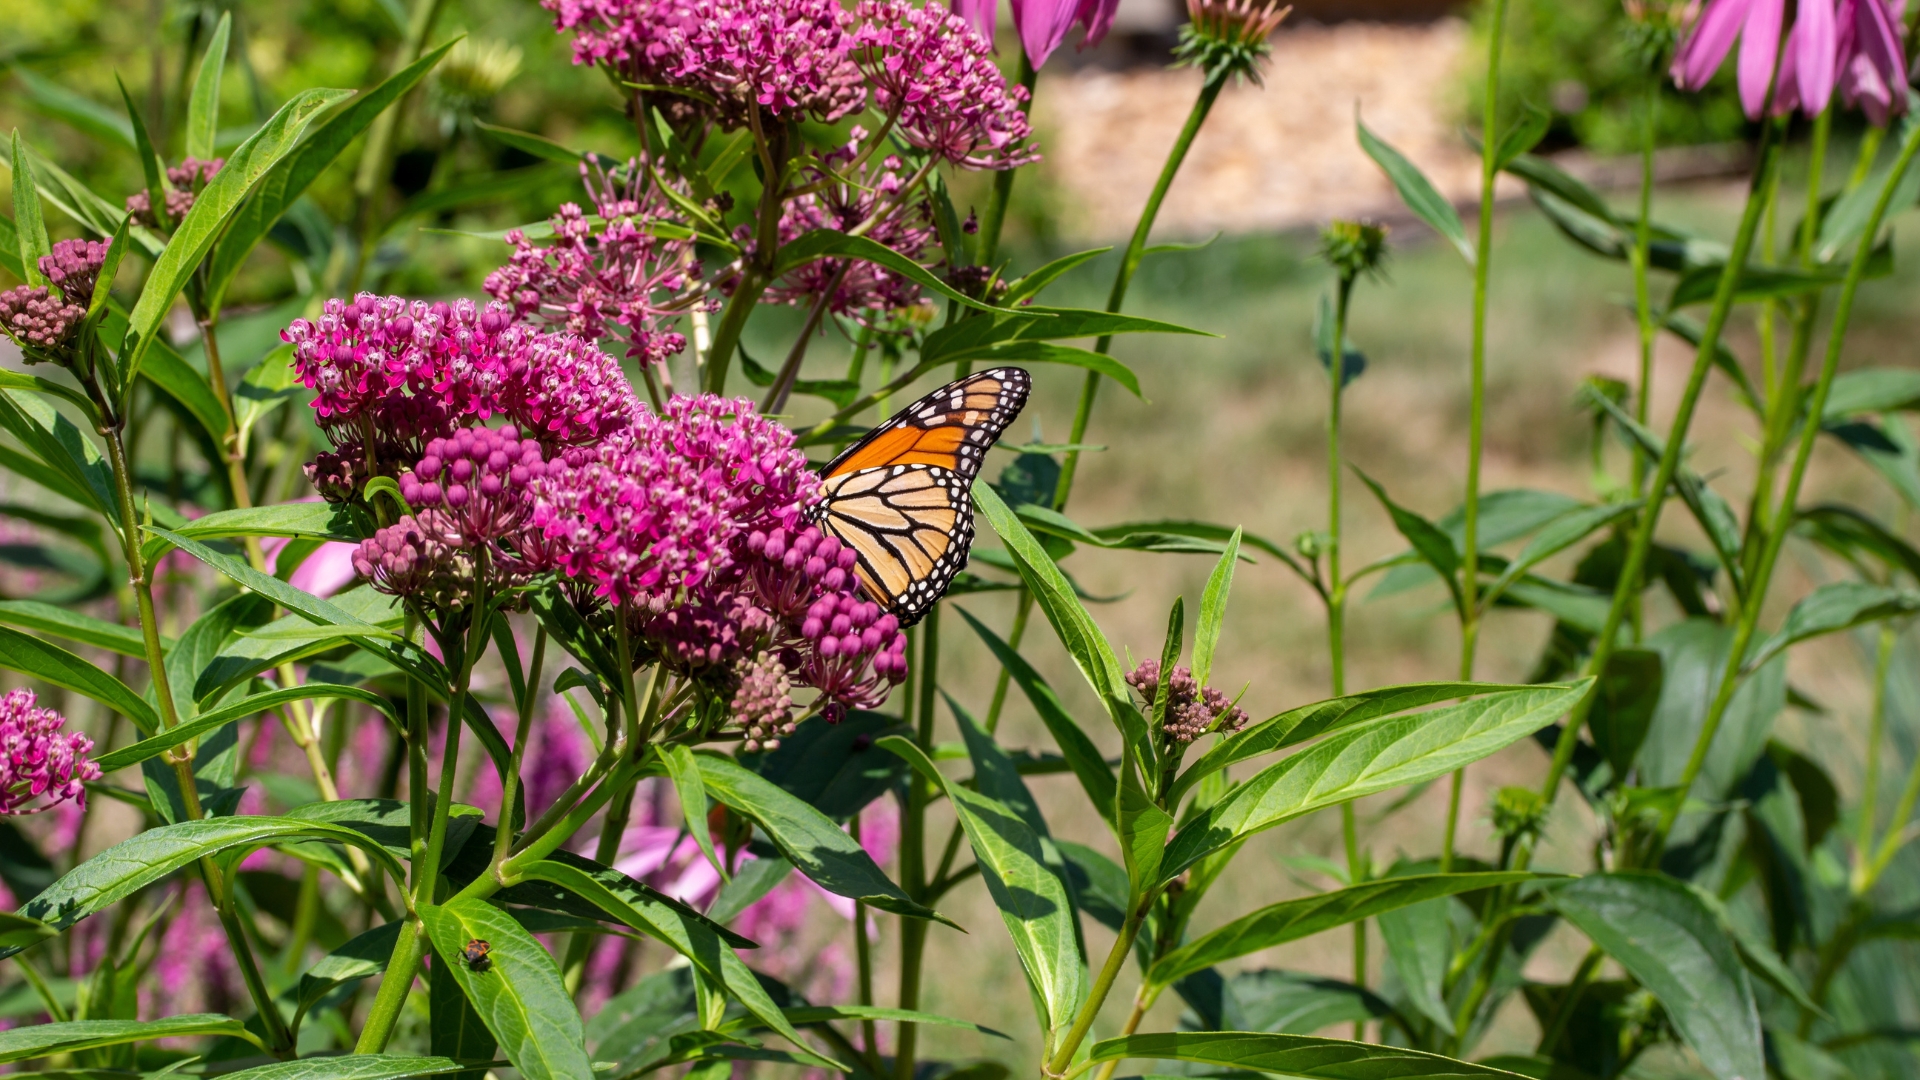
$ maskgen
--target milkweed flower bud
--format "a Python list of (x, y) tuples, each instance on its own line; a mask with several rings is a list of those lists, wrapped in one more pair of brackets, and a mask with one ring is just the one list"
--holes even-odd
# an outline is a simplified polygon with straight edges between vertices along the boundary
[(106, 242), (71, 239), (53, 244), (49, 254), (38, 259), (37, 266), (51, 286), (20, 286), (0, 293), (0, 321), (22, 345), (25, 362), (34, 363), (49, 359), (65, 363), (74, 344), (73, 336), (85, 317), (109, 246)]
[[(204, 161), (188, 156), (177, 166), (170, 167), (165, 171), (169, 188), (165, 196), (165, 207), (168, 218), (177, 223), (191, 209), (199, 194), (224, 166), (224, 159), (220, 158)], [(150, 192), (142, 191), (130, 196), (125, 200), (125, 207), (136, 223), (152, 227), (160, 226), (152, 211)]]
[[(1232, 733), (1244, 726), (1248, 718), (1225, 694), (1210, 687), (1200, 687), (1187, 666), (1176, 665), (1167, 679), (1167, 709), (1162, 733), (1170, 744), (1184, 745), (1208, 732)], [(1159, 695), (1162, 673), (1160, 661), (1149, 658), (1124, 675), (1126, 682), (1150, 708)]]
[(496, 430), (481, 428), (462, 429), (449, 437), (430, 440), (424, 456), (398, 482), (403, 499), (416, 510), (433, 509), (440, 511), (425, 520), (444, 530), (436, 539), (455, 546), (478, 547), (514, 537), (532, 510), (531, 485), (546, 474), (546, 465), (538, 442), (520, 438), (516, 428), (509, 426)]
[(764, 652), (738, 665), (739, 684), (731, 703), (733, 716), (746, 734), (745, 747), (748, 751), (777, 749), (783, 737), (791, 734), (795, 727), (792, 717), (791, 683), (786, 670), (779, 660), (768, 653)]
[(36, 696), (31, 690), (17, 689), (0, 696), (0, 817), (42, 812), (68, 800), (82, 806), (85, 802), (85, 782), (101, 778), (101, 769), (89, 758), (94, 742), (82, 732), (64, 732), (65, 718), (55, 711), (36, 707)]

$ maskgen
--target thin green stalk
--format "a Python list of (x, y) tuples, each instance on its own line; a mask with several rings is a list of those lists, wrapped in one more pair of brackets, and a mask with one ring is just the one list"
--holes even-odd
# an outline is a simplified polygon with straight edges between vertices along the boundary
[[(1640, 514), (1626, 552), (1606, 618), (1585, 669), (1589, 675), (1604, 671), (1617, 645), (1617, 639), (1631, 601), (1638, 594), (1666, 493), (1677, 473), (1688, 430), (1706, 382), (1722, 334), (1733, 308), (1741, 268), (1746, 265), (1765, 205), (1764, 196), (1779, 161), (1779, 121), (1765, 126), (1755, 175), (1725, 270), (1721, 274), (1692, 369), (1651, 484), (1648, 507)], [(1590, 691), (1576, 707), (1561, 730), (1542, 793), (1550, 806), (1556, 795), (1595, 697)], [(1516, 868), (1526, 867), (1531, 847), (1523, 844), (1516, 858)]]
[[(369, 259), (374, 237), (375, 206), (391, 167), (395, 127), (405, 106), (403, 102), (388, 108), (375, 118), (368, 132), (354, 179), (353, 237), (356, 250), (353, 254), (350, 280), (344, 283), (334, 281), (327, 293), (338, 294), (356, 289)], [(445, 0), (416, 0), (401, 46), (391, 67), (391, 73), (399, 72), (419, 59)], [(328, 268), (337, 274), (346, 268), (343, 261)]]
[[(864, 902), (855, 900), (853, 923), (857, 971), (857, 1004), (869, 1008), (875, 1004), (874, 992), (872, 944), (868, 932), (869, 911)], [(870, 1071), (880, 1073), (877, 1026), (871, 1018), (861, 1020), (861, 1029), (864, 1045), (864, 1056)], [(849, 834), (857, 844), (862, 842), (862, 829), (861, 814), (856, 811), (849, 823)]]
[[(215, 902), (215, 910), (228, 939), (236, 964), (266, 1032), (266, 1043), (276, 1056), (284, 1058), (293, 1056), (294, 1041), (271, 990), (262, 975), (244, 924), (236, 911), (231, 892), (223, 882), (220, 888), (221, 899)], [(203, 870), (210, 875), (219, 873), (211, 865), (211, 860), (203, 860)], [(212, 876), (207, 880), (210, 892), (215, 886)]]
[(55, 994), (45, 976), (27, 953), (19, 953), (12, 957), (25, 979), (29, 984), (52, 1020), (58, 1022), (66, 1022), (71, 1019), (71, 1015)]
[(819, 329), (830, 303), (853, 264), (853, 259), (842, 260), (828, 283), (809, 310), (807, 318), (762, 405), (762, 415), (776, 414), (783, 410), (794, 386), (802, 363), (814, 336)]
[(743, 271), (739, 286), (729, 300), (715, 329), (713, 341), (709, 349), (706, 366), (707, 390), (714, 393), (723, 393), (733, 354), (737, 351), (743, 329), (766, 286), (765, 280), (751, 267)]
[[(1161, 205), (1184, 160), (1214, 103), (1230, 77), (1230, 69), (1209, 72), (1182, 128), (1170, 150), (1117, 269), (1106, 308), (1107, 312), (1119, 312), (1131, 282), (1144, 256), (1147, 242)], [(1083, 443), (1101, 376), (1089, 371), (1083, 383), (1068, 443), (1076, 445)], [(1056, 489), (1054, 509), (1064, 509), (1071, 492), (1080, 457), (1078, 449), (1067, 453)], [(1094, 351), (1104, 355), (1110, 352), (1112, 335), (1098, 338)]]
[[(1029, 622), (1034, 603), (1032, 596), (1023, 586), (1019, 591), (1015, 616), (1007, 640), (1009, 647), (1017, 652), (1020, 647)], [(995, 689), (985, 721), (986, 730), (990, 735), (996, 732), (1010, 687), (1011, 672), (1003, 666), (996, 679)]]
[(1867, 874), (1875, 846), (1878, 794), (1881, 766), (1881, 750), (1884, 743), (1888, 680), (1899, 632), (1891, 623), (1883, 623), (1879, 631), (1874, 674), (1873, 696), (1856, 841), (1856, 859), (1851, 884), (1854, 895), (1862, 895), (1869, 886)]
[[(998, 259), (1001, 236), (1013, 186), (1018, 170), (1002, 169), (995, 173), (992, 190), (985, 212), (980, 219), (979, 246), (975, 264), (992, 268)], [(1018, 106), (1023, 114), (1030, 111), (1037, 73), (1024, 49), (1019, 49), (1017, 83), (1027, 91), (1027, 98)]]
[[(926, 863), (926, 814), (934, 796), (931, 784), (916, 774), (909, 778), (908, 803), (902, 823), (901, 869), (904, 887), (916, 900), (925, 897), (930, 889)], [(918, 629), (920, 648), (913, 689), (917, 691), (917, 742), (930, 756), (933, 750), (934, 718), (933, 700), (937, 687), (939, 609), (936, 605)], [(902, 952), (898, 998), (900, 1009), (919, 1009), (923, 963), (929, 923), (925, 920), (901, 918)], [(902, 1022), (898, 1028), (894, 1073), (897, 1080), (912, 1080), (917, 1050), (917, 1025)]]
[[(1500, 65), (1509, 0), (1495, 0), (1492, 17), (1481, 138), (1481, 180), (1473, 281), (1472, 333), (1470, 351), (1470, 404), (1468, 460), (1464, 498), (1460, 666), (1461, 681), (1472, 681), (1480, 624), (1478, 589), (1479, 504), (1484, 447), (1488, 302), (1496, 178), (1498, 174)], [(1458, 792), (1464, 787), (1464, 768), (1455, 771), (1450, 781), (1449, 814), (1444, 828), (1441, 861), (1442, 869), (1451, 869), (1457, 826)]]
[[(1834, 380), (1856, 296), (1898, 181), (1920, 149), (1920, 127), (1908, 134), (1895, 165), (1880, 194), (1844, 278), (1837, 301), (1822, 368), (1809, 398), (1792, 467), (1756, 570), (1750, 580), (1747, 601), (1743, 607), (1719, 686), (1678, 785), (1683, 798), (1693, 787), (1740, 680), (1745, 657), (1754, 636), (1771, 576), (1791, 525), (1805, 473), (1822, 428), (1817, 419), (1822, 416)], [(1663, 845), (1678, 816), (1682, 800), (1673, 800), (1663, 813), (1656, 837), (1656, 850)], [(1669, 448), (1678, 440), (1670, 436)]]
[(1539, 1055), (1548, 1055), (1563, 1035), (1574, 1013), (1574, 1009), (1596, 972), (1605, 954), (1596, 946), (1590, 948), (1554, 1009), (1538, 1043), (1535, 1052)]
[[(1635, 397), (1636, 418), (1642, 426), (1650, 425), (1654, 354), (1658, 331), (1654, 316), (1650, 286), (1650, 266), (1652, 235), (1651, 213), (1655, 179), (1655, 153), (1657, 137), (1657, 116), (1661, 79), (1657, 74), (1647, 79), (1643, 112), (1640, 190), (1632, 261), (1639, 354), (1639, 383)], [(1633, 463), (1633, 497), (1640, 498), (1645, 492), (1646, 458), (1636, 452)]]
[(547, 629), (543, 622), (537, 627), (535, 640), (530, 658), (524, 700), (519, 703), (515, 737), (510, 752), (510, 759), (496, 822), (496, 834), (493, 864), (498, 867), (510, 854), (513, 836), (513, 811), (520, 788), (520, 775), (530, 731), (547, 641)]
[(1859, 148), (1854, 168), (1847, 180), (1842, 192), (1850, 192), (1863, 184), (1871, 173), (1872, 166), (1884, 141), (1887, 129), (1877, 126), (1870, 126), (1863, 136)]
[(1862, 896), (1870, 890), (1900, 849), (1910, 838), (1907, 834), (1916, 803), (1920, 803), (1920, 754), (1917, 753), (1892, 816), (1862, 880), (1854, 891)]
[[(1341, 560), (1342, 526), (1341, 498), (1342, 488), (1341, 432), (1346, 328), (1354, 280), (1343, 271), (1337, 292), (1331, 354), (1326, 358), (1329, 378), (1327, 433), (1328, 518), (1327, 566), (1331, 585), (1326, 605), (1332, 697), (1339, 698), (1345, 695), (1344, 646), (1344, 615), (1345, 585)], [(1358, 847), (1356, 814), (1351, 802), (1341, 804), (1340, 810), (1350, 884), (1360, 884), (1364, 871)], [(1353, 923), (1354, 985), (1367, 985), (1367, 940), (1365, 919)], [(1365, 1020), (1355, 1022), (1354, 1039), (1365, 1039)]]
[(1126, 915), (1119, 933), (1095, 981), (1072, 1026), (1044, 1066), (1048, 1077), (1064, 1077), (1080, 1044), (1090, 1031), (1100, 1009), (1109, 995), (1143, 925), (1152, 900), (1146, 899), (1135, 903)]

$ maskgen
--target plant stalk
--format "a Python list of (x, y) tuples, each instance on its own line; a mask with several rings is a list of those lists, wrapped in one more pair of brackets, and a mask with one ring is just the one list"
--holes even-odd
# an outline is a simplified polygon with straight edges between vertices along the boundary
[[(980, 220), (979, 244), (975, 265), (992, 267), (997, 263), (1004, 224), (1017, 169), (1001, 169), (995, 173), (992, 190), (985, 212)], [(1023, 114), (1030, 112), (1037, 73), (1024, 49), (1018, 49), (1017, 84), (1027, 92), (1027, 99), (1018, 105)]]

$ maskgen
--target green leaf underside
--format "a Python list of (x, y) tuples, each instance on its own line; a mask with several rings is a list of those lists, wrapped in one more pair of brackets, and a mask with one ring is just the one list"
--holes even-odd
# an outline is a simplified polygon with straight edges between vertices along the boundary
[(441, 1057), (420, 1057), (377, 1054), (313, 1057), (292, 1061), (275, 1063), (223, 1075), (228, 1080), (401, 1080), (471, 1070), (475, 1065)]
[(1240, 1032), (1181, 1032), (1126, 1036), (1094, 1044), (1089, 1059), (1095, 1062), (1134, 1058), (1176, 1060), (1318, 1080), (1472, 1080), (1476, 1078), (1517, 1078), (1517, 1074), (1414, 1050), (1372, 1044), (1297, 1035)]
[(0, 1063), (30, 1060), (57, 1054), (164, 1038), (214, 1035), (236, 1037), (247, 1036), (246, 1027), (239, 1021), (221, 1014), (189, 1014), (148, 1021), (105, 1019), (58, 1022), (16, 1028), (0, 1033)]

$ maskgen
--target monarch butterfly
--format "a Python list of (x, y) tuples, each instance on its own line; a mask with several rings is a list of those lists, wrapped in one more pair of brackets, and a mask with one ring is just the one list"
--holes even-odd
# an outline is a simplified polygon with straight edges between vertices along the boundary
[(988, 450), (1024, 406), (1032, 383), (1028, 372), (1017, 368), (996, 368), (963, 378), (921, 398), (848, 448), (823, 469), (825, 497), (812, 511), (811, 519), (857, 552), (856, 575), (869, 597), (910, 627), (938, 601), (966, 561), (973, 534), (970, 488)]

